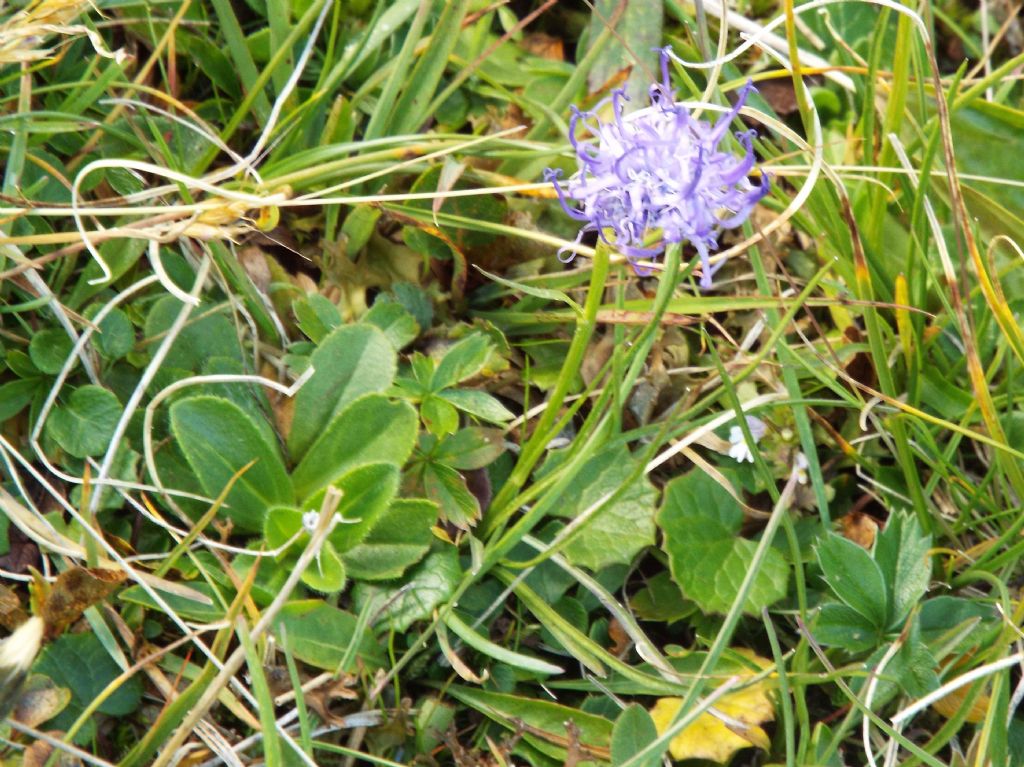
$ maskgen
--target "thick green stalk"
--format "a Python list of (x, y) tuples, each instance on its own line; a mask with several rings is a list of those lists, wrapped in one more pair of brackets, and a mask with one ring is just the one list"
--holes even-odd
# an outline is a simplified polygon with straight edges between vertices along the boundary
[(514, 469), (492, 503), (490, 513), (482, 520), (481, 531), (484, 536), (514, 511), (515, 506), (510, 504), (523, 486), (553, 436), (551, 428), (558, 416), (562, 406), (576, 379), (590, 340), (596, 327), (596, 316), (601, 305), (609, 268), (609, 255), (607, 247), (599, 245), (595, 252), (587, 298), (577, 325), (559, 377), (531, 437), (524, 446)]

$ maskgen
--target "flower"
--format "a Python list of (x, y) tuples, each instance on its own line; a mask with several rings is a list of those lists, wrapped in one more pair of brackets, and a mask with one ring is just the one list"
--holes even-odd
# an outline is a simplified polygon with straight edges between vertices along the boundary
[[(729, 440), (730, 446), (728, 455), (738, 462), (753, 462), (754, 460), (751, 448), (747, 443), (741, 427), (737, 425), (730, 427)], [(745, 416), (747, 424), (755, 446), (763, 438), (767, 430), (766, 425), (762, 420), (752, 416)]]
[[(762, 173), (757, 187), (746, 178), (754, 166), (753, 130), (735, 134), (745, 152), (739, 157), (718, 147), (753, 87), (749, 82), (740, 91), (736, 105), (714, 124), (693, 118), (686, 107), (675, 102), (668, 75), (669, 47), (661, 54), (662, 82), (652, 85), (649, 92), (650, 105), (627, 115), (623, 113), (624, 90), (616, 90), (593, 111), (583, 112), (574, 107), (570, 125), (570, 140), (579, 162), (579, 171), (567, 181), (564, 191), (558, 181), (561, 171), (547, 168), (544, 178), (553, 183), (565, 213), (583, 223), (576, 243), (587, 232), (596, 231), (603, 240), (625, 254), (639, 274), (646, 273), (635, 261), (659, 257), (667, 243), (690, 242), (702, 258), (701, 288), (709, 289), (714, 270), (709, 259), (720, 231), (740, 225), (770, 188), (768, 176)], [(597, 144), (581, 141), (575, 136), (580, 123), (594, 135)], [(613, 119), (605, 123), (596, 114), (610, 99)], [(644, 244), (649, 235), (660, 232), (661, 241), (652, 246)], [(607, 239), (606, 229), (614, 233), (614, 243)], [(580, 210), (571, 206), (569, 200), (580, 202)]]
[(809, 467), (809, 463), (806, 455), (802, 452), (797, 452), (794, 461), (794, 467), (798, 483), (802, 485), (806, 485), (808, 481), (808, 475), (807, 470)]

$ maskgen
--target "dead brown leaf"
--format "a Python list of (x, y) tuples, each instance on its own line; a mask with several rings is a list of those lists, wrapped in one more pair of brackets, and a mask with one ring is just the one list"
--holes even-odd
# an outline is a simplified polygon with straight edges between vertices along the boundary
[(0, 626), (12, 631), (25, 622), (29, 618), (28, 614), (21, 606), (20, 600), (13, 590), (4, 585), (0, 585)]
[(11, 718), (29, 727), (36, 728), (53, 718), (67, 706), (72, 697), (69, 689), (59, 686), (49, 677), (34, 673), (26, 680), (10, 714)]
[(103, 600), (119, 587), (126, 579), (125, 573), (116, 570), (74, 567), (60, 574), (54, 582), (50, 584), (42, 601), (41, 615), (46, 625), (46, 636), (51, 639), (60, 635), (72, 624), (79, 619), (87, 608)]
[(840, 519), (841, 533), (844, 537), (865, 549), (871, 550), (878, 530), (878, 524), (871, 516), (859, 511), (852, 511)]

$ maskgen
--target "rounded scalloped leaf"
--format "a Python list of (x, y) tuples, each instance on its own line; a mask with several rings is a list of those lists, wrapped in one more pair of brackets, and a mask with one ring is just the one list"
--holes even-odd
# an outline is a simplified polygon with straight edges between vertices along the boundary
[[(739, 537), (743, 521), (743, 511), (737, 501), (713, 479), (699, 471), (693, 471), (671, 481), (666, 488), (664, 501), (656, 519), (664, 534), (663, 548), (668, 555), (672, 577), (684, 594), (706, 613), (726, 613), (738, 596), (740, 587), (750, 568), (758, 544), (753, 541)], [(786, 596), (789, 567), (783, 555), (774, 549), (768, 549), (743, 604), (744, 613), (754, 614)]]

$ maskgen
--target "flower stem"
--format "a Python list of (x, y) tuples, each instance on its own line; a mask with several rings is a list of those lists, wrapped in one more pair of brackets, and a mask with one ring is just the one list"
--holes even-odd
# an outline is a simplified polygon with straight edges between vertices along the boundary
[(557, 382), (547, 401), (547, 406), (541, 415), (532, 435), (523, 447), (519, 459), (509, 477), (496, 496), (482, 522), (482, 531), (485, 535), (503, 522), (515, 509), (509, 503), (515, 499), (536, 464), (543, 454), (547, 445), (556, 434), (550, 433), (566, 398), (576, 380), (590, 340), (596, 327), (596, 317), (601, 304), (609, 270), (609, 249), (604, 243), (599, 243), (594, 255), (588, 292), (582, 315), (579, 319)]

